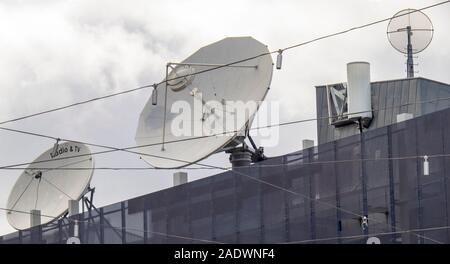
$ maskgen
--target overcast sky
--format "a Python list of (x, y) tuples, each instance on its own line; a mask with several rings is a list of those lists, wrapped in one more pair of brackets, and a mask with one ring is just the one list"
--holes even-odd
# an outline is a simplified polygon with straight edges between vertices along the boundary
[[(423, 7), (438, 1), (385, 0), (295, 1), (165, 1), (147, 0), (137, 1), (93, 1), (89, 0), (65, 1), (58, 0), (24, 1), (2, 0), (0, 4), (0, 122), (9, 119), (63, 105), (128, 89), (163, 80), (165, 62), (182, 60), (201, 47), (230, 36), (251, 36), (268, 45), (271, 51), (348, 28), (391, 16), (402, 9)], [(402, 78), (406, 76), (405, 57), (390, 46), (385, 34), (387, 23), (377, 25), (285, 52), (282, 71), (275, 71), (267, 100), (280, 102), (281, 122), (315, 117), (315, 85), (346, 81), (346, 63), (358, 60), (371, 62), (371, 76), (373, 81)], [(9, 124), (3, 126), (55, 136), (120, 147), (133, 145), (139, 115), (150, 94), (150, 89), (136, 92)], [(96, 205), (101, 206), (169, 187), (172, 183), (171, 171), (96, 171), (91, 184), (96, 187)], [(448, 29), (450, 22), (450, 4), (424, 11), (434, 23), (435, 31), (433, 43), (416, 59), (420, 76), (450, 84), (450, 36)], [(50, 140), (0, 131), (0, 166), (31, 161), (55, 143)], [(266, 153), (270, 156), (292, 152), (301, 149), (301, 139), (316, 139), (316, 123), (312, 121), (280, 129), (280, 142), (276, 147), (266, 148)], [(96, 166), (133, 167), (144, 166), (137, 156), (119, 152), (95, 156)], [(0, 170), (0, 207), (5, 207), (10, 190), (21, 172)], [(218, 153), (203, 162), (228, 167), (228, 155)], [(4, 213), (0, 211), (0, 234), (12, 232)], [(190, 172), (190, 180), (206, 176), (205, 172)]]

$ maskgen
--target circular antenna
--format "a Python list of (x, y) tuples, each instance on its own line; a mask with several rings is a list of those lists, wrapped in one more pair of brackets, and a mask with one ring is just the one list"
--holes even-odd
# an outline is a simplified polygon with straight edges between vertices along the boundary
[(405, 9), (395, 14), (390, 21), (387, 28), (387, 34), (389, 41), (393, 47), (401, 53), (408, 54), (408, 44), (412, 45), (411, 46), (412, 55), (418, 53), (424, 50), (431, 43), (433, 36), (433, 26), (431, 20), (423, 12), (412, 9)]
[[(250, 37), (233, 37), (222, 40), (203, 47), (180, 63), (168, 63), (168, 66), (176, 66), (167, 77), (167, 81), (176, 76), (186, 76), (169, 82), (157, 86), (161, 92), (157, 93), (159, 104), (155, 105), (149, 100), (141, 113), (135, 139), (138, 145), (137, 151), (144, 153), (142, 158), (156, 168), (178, 168), (186, 166), (205, 158), (210, 155), (242, 142), (245, 128), (250, 127), (255, 114), (268, 91), (272, 77), (273, 63), (270, 55), (262, 56), (243, 62), (231, 65), (227, 64), (269, 52), (267, 46)], [(194, 72), (198, 74), (187, 76)]]
[(94, 165), (93, 159), (90, 151), (87, 146), (77, 143), (67, 142), (55, 146), (42, 154), (22, 173), (16, 182), (9, 196), (7, 204), (7, 219), (11, 226), (19, 230), (31, 228), (30, 215), (31, 210), (40, 210), (41, 216), (41, 224), (46, 224), (61, 216), (68, 211), (68, 200), (79, 200), (84, 194), (92, 177)]

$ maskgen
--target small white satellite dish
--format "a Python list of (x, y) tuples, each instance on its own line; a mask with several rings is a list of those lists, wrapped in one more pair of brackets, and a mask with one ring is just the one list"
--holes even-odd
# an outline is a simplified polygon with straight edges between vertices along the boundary
[[(263, 56), (233, 65), (223, 66), (227, 64), (269, 52), (267, 46), (250, 37), (231, 37), (211, 44), (200, 49), (180, 63), (168, 63), (167, 88), (164, 83), (158, 86), (157, 105), (152, 104), (152, 99), (147, 102), (140, 116), (135, 140), (138, 146), (155, 144), (138, 149), (149, 156), (141, 157), (154, 167), (163, 168), (177, 168), (189, 165), (220, 151), (231, 144), (237, 145), (246, 137), (239, 137), (246, 127), (250, 127), (255, 114), (268, 91), (272, 77), (273, 65), (271, 56)], [(201, 72), (219, 66), (225, 67), (194, 75), (186, 75)], [(206, 137), (202, 136), (221, 134), (230, 131), (235, 132), (221, 135)], [(237, 102), (247, 107), (241, 108), (235, 108)], [(181, 76), (187, 76), (174, 80), (170, 80)], [(172, 108), (176, 113), (171, 112)]]
[(396, 50), (408, 56), (407, 61), (407, 76), (410, 78), (414, 77), (414, 64), (412, 55), (422, 51), (428, 47), (432, 40), (434, 31), (432, 22), (424, 13), (418, 10), (410, 9), (405, 9), (395, 14), (388, 24), (387, 31), (388, 40)]
[(30, 228), (30, 215), (26, 213), (32, 210), (39, 210), (41, 214), (41, 225), (55, 220), (47, 216), (61, 217), (64, 213), (68, 211), (68, 200), (79, 200), (84, 194), (89, 184), (93, 174), (94, 162), (88, 147), (83, 144), (77, 143), (67, 142), (55, 146), (40, 155), (20, 176), (16, 182), (9, 196), (7, 203), (7, 219), (11, 226), (19, 230)]

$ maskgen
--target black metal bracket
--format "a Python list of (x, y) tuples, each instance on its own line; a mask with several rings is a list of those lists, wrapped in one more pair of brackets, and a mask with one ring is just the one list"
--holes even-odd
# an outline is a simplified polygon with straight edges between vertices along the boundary
[(253, 151), (251, 151), (252, 155), (252, 162), (259, 162), (267, 159), (267, 158), (264, 153), (264, 147), (257, 147), (254, 141), (250, 135), (249, 133), (247, 136), (247, 137), (253, 148)]
[(242, 146), (244, 149), (252, 154), (251, 157), (253, 163), (259, 162), (267, 159), (267, 158), (264, 154), (264, 147), (257, 147), (253, 139), (250, 135), (248, 123), (247, 122), (245, 129), (245, 139), (246, 137), (249, 141), (253, 149), (254, 150), (250, 150), (244, 141)]
[[(99, 214), (99, 210), (95, 207), (93, 203), (95, 190), (95, 186), (94, 188), (91, 188), (89, 185), (87, 189), (87, 190), (84, 196), (83, 197), (83, 202), (86, 206), (89, 212), (90, 211), (93, 209), (95, 209)], [(90, 198), (88, 198), (87, 199), (86, 194), (90, 193)], [(84, 214), (84, 209), (83, 212)]]
[[(88, 221), (88, 225), (92, 220), (92, 225), (97, 225), (92, 218), (92, 210), (95, 210), (97, 214), (98, 214), (100, 218), (103, 218), (104, 223), (111, 228), (112, 231), (122, 238), (122, 233), (117, 231), (117, 227), (112, 226), (110, 222), (106, 219), (103, 216), (103, 215), (99, 209), (95, 206), (93, 202), (94, 198), (95, 188), (91, 188), (89, 185), (84, 196), (83, 197), (83, 206), (85, 205), (88, 211), (89, 216)], [(95, 228), (96, 233), (99, 239), (99, 241), (102, 241), (101, 237), (101, 233), (99, 232), (97, 228)], [(90, 198), (86, 197), (86, 196), (89, 192), (90, 196)], [(102, 226), (100, 226), (100, 228), (105, 228)], [(84, 209), (83, 212), (84, 214)]]

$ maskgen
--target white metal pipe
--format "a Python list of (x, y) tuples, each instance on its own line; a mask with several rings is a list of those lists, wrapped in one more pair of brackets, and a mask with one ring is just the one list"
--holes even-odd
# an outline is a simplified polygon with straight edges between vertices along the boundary
[(198, 63), (174, 63), (170, 62), (167, 64), (171, 65), (190, 66), (197, 66), (214, 67), (218, 67), (222, 66), (226, 67), (245, 68), (256, 68), (259, 66), (255, 65), (234, 65), (220, 64), (216, 64)]

